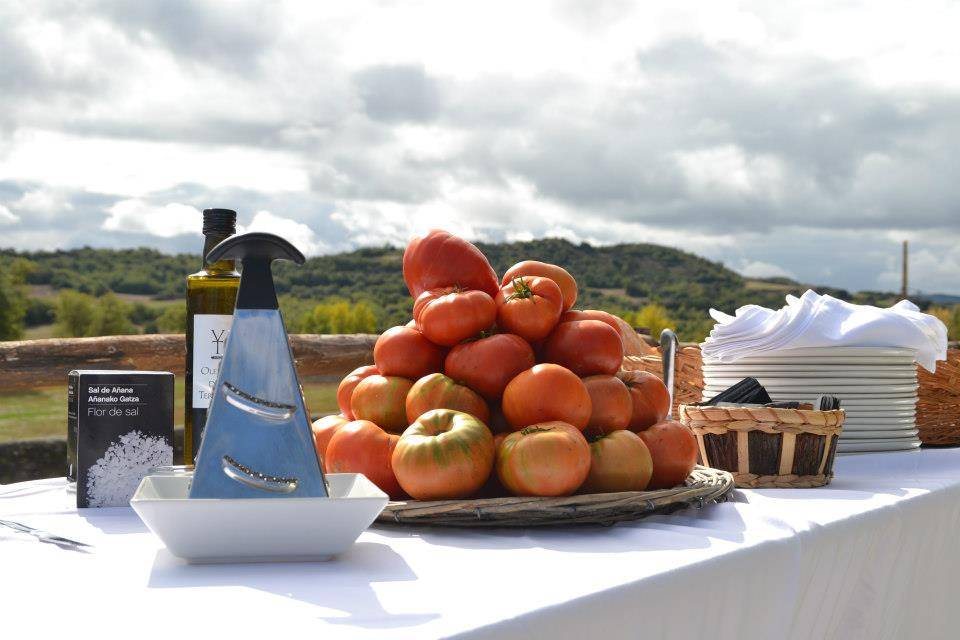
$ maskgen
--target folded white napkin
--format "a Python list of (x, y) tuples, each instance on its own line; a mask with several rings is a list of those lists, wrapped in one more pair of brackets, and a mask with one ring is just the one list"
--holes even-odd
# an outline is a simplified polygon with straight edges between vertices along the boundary
[(799, 298), (787, 295), (787, 305), (776, 311), (755, 305), (748, 305), (738, 308), (734, 317), (711, 308), (710, 315), (717, 323), (701, 347), (705, 358), (728, 362), (765, 352), (799, 348), (857, 346), (909, 348), (915, 351), (917, 362), (931, 372), (935, 370), (936, 361), (946, 359), (947, 329), (937, 317), (923, 313), (911, 302), (904, 300), (887, 309), (853, 304), (808, 290)]

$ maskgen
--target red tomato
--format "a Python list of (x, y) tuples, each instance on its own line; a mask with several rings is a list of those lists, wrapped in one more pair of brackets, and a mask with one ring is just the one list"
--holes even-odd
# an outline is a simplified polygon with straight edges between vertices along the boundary
[(616, 320), (616, 316), (607, 312), (599, 310), (570, 310), (563, 313), (559, 321), (561, 323), (586, 320), (598, 320), (607, 324), (616, 331), (619, 336), (621, 331), (619, 323)]
[(409, 327), (394, 327), (384, 332), (378, 339), (374, 347), (374, 359), (380, 374), (387, 376), (398, 376), (415, 379), (441, 370), (443, 359), (442, 349), (431, 342), (417, 330)]
[(565, 311), (569, 309), (575, 304), (578, 292), (577, 283), (571, 274), (561, 267), (555, 265), (532, 260), (528, 260), (517, 263), (506, 271), (501, 281), (501, 286), (506, 285), (512, 280), (520, 276), (537, 276), (549, 278), (555, 282), (561, 290), (563, 299), (562, 310)]
[(695, 466), (698, 456), (698, 449), (695, 436), (690, 429), (677, 421), (667, 420), (656, 424), (638, 434), (649, 450), (653, 461), (653, 472), (649, 485), (649, 489), (664, 489), (683, 484)]
[(329, 442), (332, 437), (341, 427), (351, 421), (342, 415), (329, 415), (312, 422), (312, 431), (316, 449), (321, 462), (325, 470), (325, 462), (326, 450)]
[(363, 379), (371, 375), (376, 375), (380, 373), (377, 369), (375, 365), (368, 365), (357, 368), (348, 374), (341, 382), (338, 387), (337, 394), (337, 400), (340, 411), (344, 416), (350, 420), (355, 419), (350, 404), (353, 391), (357, 384)]
[(580, 493), (598, 493), (628, 491), (642, 491), (648, 486), (653, 472), (653, 464), (651, 455), (643, 440), (632, 431), (618, 430), (591, 440), (590, 445), (592, 460), (589, 474), (580, 489)]
[(349, 423), (340, 428), (331, 439), (327, 447), (326, 471), (330, 473), (361, 473), (393, 499), (401, 499), (404, 493), (392, 469), (392, 455), (400, 436), (389, 434), (375, 424), (365, 420), (358, 420)]
[(543, 350), (543, 358), (548, 362), (556, 363), (568, 368), (581, 377), (598, 374), (615, 374), (619, 369), (623, 360), (623, 345), (618, 333), (608, 325), (596, 320), (583, 320), (558, 324), (545, 342)]
[(445, 360), (444, 371), (447, 375), (457, 381), (465, 384), (488, 400), (495, 402), (499, 400), (508, 382), (520, 372), (535, 365), (535, 357), (529, 344), (520, 337), (510, 334), (497, 334), (484, 338), (459, 344), (451, 349)]
[(669, 394), (665, 385), (657, 376), (645, 371), (622, 371), (617, 376), (626, 384), (632, 399), (632, 413), (630, 423), (628, 427), (631, 431), (639, 432), (664, 419), (669, 411)]
[(490, 328), (496, 318), (497, 308), (492, 298), (484, 292), (475, 290), (463, 291), (453, 287), (434, 289), (423, 292), (415, 301), (413, 313), (416, 324), (425, 337), (435, 344), (446, 346), (451, 346), (475, 336), (484, 330)]
[(406, 413), (408, 424), (413, 424), (422, 414), (435, 409), (446, 409), (464, 412), (475, 417), (485, 424), (488, 422), (490, 414), (486, 402), (475, 392), (466, 386), (459, 384), (445, 374), (435, 373), (422, 378), (415, 383), (408, 393), (406, 399)]
[(358, 420), (367, 420), (373, 422), (385, 430), (397, 433), (402, 432), (409, 424), (406, 417), (406, 397), (414, 382), (408, 379), (396, 376), (372, 375), (363, 380), (355, 387), (351, 400), (351, 409)]
[(441, 230), (432, 230), (425, 236), (412, 239), (405, 250), (403, 257), (403, 270), (404, 280), (414, 300), (427, 290), (453, 286), (483, 291), (492, 298), (496, 295), (498, 288), (496, 274), (487, 259), (477, 247), (463, 239)]
[(497, 319), (498, 326), (529, 341), (544, 339), (552, 330), (560, 317), (563, 301), (562, 293), (556, 283), (548, 278), (536, 277), (519, 277), (502, 286), (496, 297)]
[(590, 396), (583, 382), (569, 370), (555, 364), (538, 364), (514, 377), (503, 391), (502, 410), (508, 421), (516, 431), (537, 423), (559, 420), (570, 424), (582, 430), (587, 426), (591, 415), (592, 407)]
[(392, 466), (402, 488), (415, 499), (423, 500), (453, 499), (466, 497), (475, 493), (485, 484), (491, 473), (494, 461), (494, 439), (487, 427), (475, 417), (462, 412), (445, 409), (436, 409), (421, 415), (401, 436), (392, 457)]
[(588, 425), (588, 429), (606, 433), (627, 428), (630, 423), (633, 406), (630, 392), (624, 383), (615, 376), (605, 375), (597, 375), (583, 378), (583, 382), (591, 398), (592, 412)]
[(582, 433), (576, 427), (561, 421), (551, 421), (532, 425), (505, 437), (499, 447), (496, 459), (497, 475), (504, 487), (511, 493), (518, 496), (566, 496), (576, 491), (586, 478), (591, 466), (590, 448)]

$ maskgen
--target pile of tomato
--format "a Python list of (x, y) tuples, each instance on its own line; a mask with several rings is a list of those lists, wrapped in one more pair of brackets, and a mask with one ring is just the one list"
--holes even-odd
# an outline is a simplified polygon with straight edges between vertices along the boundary
[(578, 289), (575, 279), (560, 266), (527, 260), (514, 265), (500, 279), (478, 247), (445, 231), (433, 231), (410, 242), (403, 256), (403, 277), (413, 299), (413, 320), (383, 332), (374, 346), (374, 364), (358, 368), (346, 376), (337, 388), (340, 413), (314, 422), (315, 443), (326, 472), (361, 472), (392, 497), (426, 500), (505, 495), (544, 496), (666, 488), (682, 483), (696, 463), (697, 450), (692, 432), (679, 423), (666, 419), (670, 396), (660, 379), (648, 373), (620, 370), (624, 355), (636, 355), (643, 342), (621, 318), (599, 310), (574, 310)]

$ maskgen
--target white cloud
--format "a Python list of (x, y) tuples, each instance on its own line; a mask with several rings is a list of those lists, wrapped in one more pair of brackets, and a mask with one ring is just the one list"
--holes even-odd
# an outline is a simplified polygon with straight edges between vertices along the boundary
[(16, 211), (29, 214), (32, 219), (55, 220), (60, 216), (66, 214), (74, 209), (74, 205), (63, 195), (52, 189), (38, 188), (26, 192), (11, 205)]
[(268, 232), (282, 237), (289, 241), (307, 256), (315, 255), (328, 252), (328, 248), (324, 242), (317, 237), (315, 232), (307, 225), (288, 218), (275, 215), (268, 211), (262, 210), (256, 213), (250, 224), (245, 227), (238, 226), (238, 233), (256, 232)]
[(737, 270), (742, 276), (753, 278), (784, 277), (796, 280), (797, 276), (793, 273), (775, 264), (761, 261), (751, 261), (747, 260), (742, 262)]
[(16, 215), (10, 211), (10, 209), (0, 203), (0, 225), (5, 225), (14, 224), (19, 222), (20, 218)]
[(101, 225), (104, 230), (128, 233), (145, 233), (162, 238), (167, 238), (184, 234), (197, 234), (202, 227), (202, 213), (194, 207), (179, 203), (172, 203), (165, 205), (154, 205), (138, 199), (126, 199), (116, 203), (108, 209), (109, 215)]

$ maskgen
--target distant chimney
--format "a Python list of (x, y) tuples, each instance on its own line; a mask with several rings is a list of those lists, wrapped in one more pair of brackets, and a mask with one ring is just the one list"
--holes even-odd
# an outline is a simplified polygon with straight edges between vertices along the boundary
[(904, 240), (902, 244), (902, 274), (901, 299), (907, 299), (908, 295), (908, 241)]

